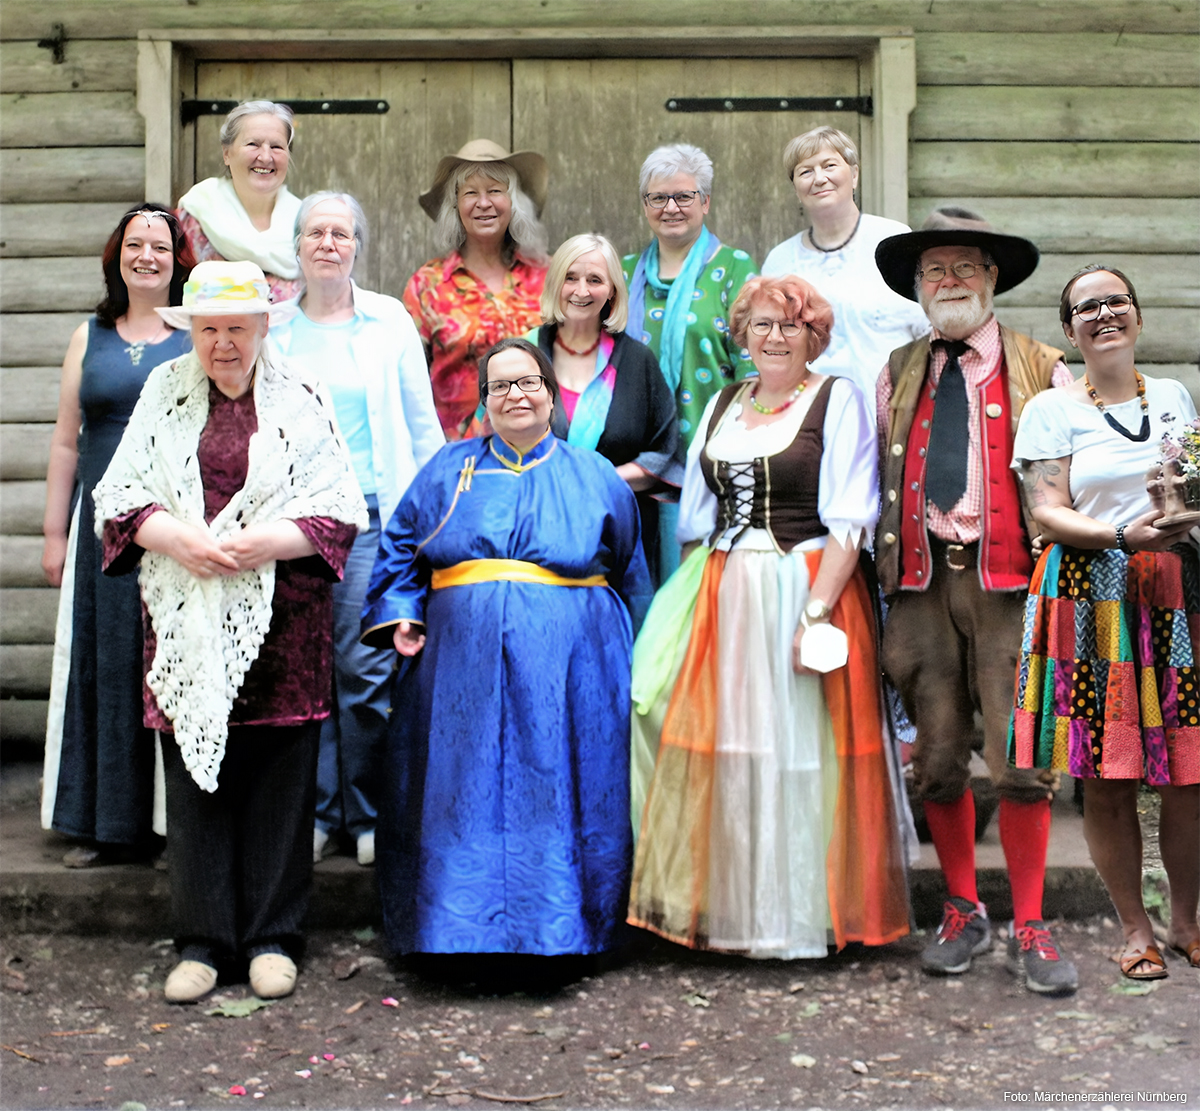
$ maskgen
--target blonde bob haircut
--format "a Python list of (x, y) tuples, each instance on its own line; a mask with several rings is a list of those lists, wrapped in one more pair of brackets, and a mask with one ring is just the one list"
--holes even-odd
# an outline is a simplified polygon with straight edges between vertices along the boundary
[(604, 259), (608, 279), (613, 287), (613, 294), (601, 311), (600, 318), (606, 331), (612, 334), (618, 334), (624, 331), (628, 318), (628, 294), (619, 258), (615, 249), (608, 239), (599, 234), (587, 233), (569, 238), (560, 245), (551, 260), (540, 302), (541, 315), (545, 324), (562, 324), (564, 319), (559, 302), (562, 289), (568, 271), (583, 255), (598, 251)]
[(793, 180), (796, 166), (803, 160), (814, 157), (823, 149), (831, 149), (837, 153), (852, 167), (859, 167), (859, 157), (856, 145), (849, 135), (839, 129), (829, 126), (821, 126), (793, 138), (786, 146), (783, 155), (784, 170), (789, 180)]

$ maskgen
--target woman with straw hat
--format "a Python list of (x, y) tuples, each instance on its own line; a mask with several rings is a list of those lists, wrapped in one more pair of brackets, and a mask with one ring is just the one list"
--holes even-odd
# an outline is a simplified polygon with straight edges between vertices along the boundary
[(340, 578), (356, 532), (368, 525), (365, 506), (322, 388), (272, 357), (264, 341), (268, 330), (268, 285), (258, 265), (209, 261), (195, 267), (179, 308), (158, 309), (167, 324), (192, 330), (193, 351), (152, 371), (113, 460), (93, 493), (106, 573), (117, 575), (139, 567), (146, 631), (145, 725), (162, 733), (173, 918), (182, 959), (166, 980), (165, 993), (170, 1002), (192, 1002), (213, 990), (220, 969), (249, 960), (250, 986), (263, 998), (290, 994), (311, 882), (315, 771), (320, 720), (329, 714), (332, 608), (330, 583)]
[(457, 440), (481, 431), (476, 416), (478, 406), (477, 365), (479, 357), (501, 338), (523, 335), (541, 323), (540, 302), (547, 266), (547, 235), (539, 217), (546, 198), (548, 174), (545, 158), (533, 151), (508, 152), (496, 143), (482, 139), (469, 142), (455, 154), (440, 159), (432, 186), (419, 198), (422, 208), (435, 222), (435, 241), (444, 254), (423, 265), (408, 282), (403, 297), (428, 350), (435, 402), (447, 440)]

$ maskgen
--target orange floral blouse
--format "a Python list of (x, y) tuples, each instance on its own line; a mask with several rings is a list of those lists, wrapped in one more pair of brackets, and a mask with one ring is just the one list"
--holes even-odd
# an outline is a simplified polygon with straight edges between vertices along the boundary
[(518, 256), (507, 274), (504, 289), (494, 293), (467, 269), (457, 251), (426, 263), (410, 278), (402, 298), (430, 354), (430, 371), (435, 404), (447, 440), (457, 440), (481, 433), (475, 418), (479, 403), (477, 360), (495, 343), (510, 336), (521, 336), (542, 323), (539, 304), (547, 269)]

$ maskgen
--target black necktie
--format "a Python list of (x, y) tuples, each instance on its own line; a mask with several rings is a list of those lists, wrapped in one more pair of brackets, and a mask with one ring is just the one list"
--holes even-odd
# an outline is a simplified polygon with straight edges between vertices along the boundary
[(945, 512), (950, 512), (966, 490), (969, 431), (968, 427), (969, 411), (965, 381), (958, 357), (968, 349), (968, 343), (960, 340), (937, 340), (949, 355), (937, 387), (932, 424), (927, 451), (925, 493), (927, 499)]

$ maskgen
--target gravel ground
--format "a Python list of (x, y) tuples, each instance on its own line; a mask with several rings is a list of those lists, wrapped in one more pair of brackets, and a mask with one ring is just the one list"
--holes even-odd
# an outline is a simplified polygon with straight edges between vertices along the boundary
[(295, 996), (233, 1018), (210, 1012), (254, 1000), (245, 984), (229, 984), (197, 1006), (170, 1006), (161, 999), (161, 986), (175, 959), (169, 943), (67, 936), (9, 936), (0, 943), (4, 975), (0, 1107), (208, 1108), (233, 1105), (316, 1108), (492, 1108), (508, 1103), (544, 1108), (997, 1108), (1036, 1101), (1035, 1091), (1060, 1092), (1114, 1107), (1162, 1106), (1138, 1099), (1106, 1099), (1104, 1092), (1200, 1098), (1200, 976), (1173, 959), (1170, 979), (1128, 995), (1110, 958), (1118, 936), (1111, 921), (1061, 924), (1054, 935), (1079, 965), (1083, 987), (1074, 997), (1051, 999), (1028, 994), (1005, 970), (1002, 945), (980, 959), (967, 978), (929, 979), (918, 970), (919, 936), (878, 951), (854, 947), (824, 961), (758, 962), (690, 953), (664, 943), (650, 944), (620, 965), (561, 987), (495, 994), (388, 963), (378, 938), (325, 932), (313, 937)]

